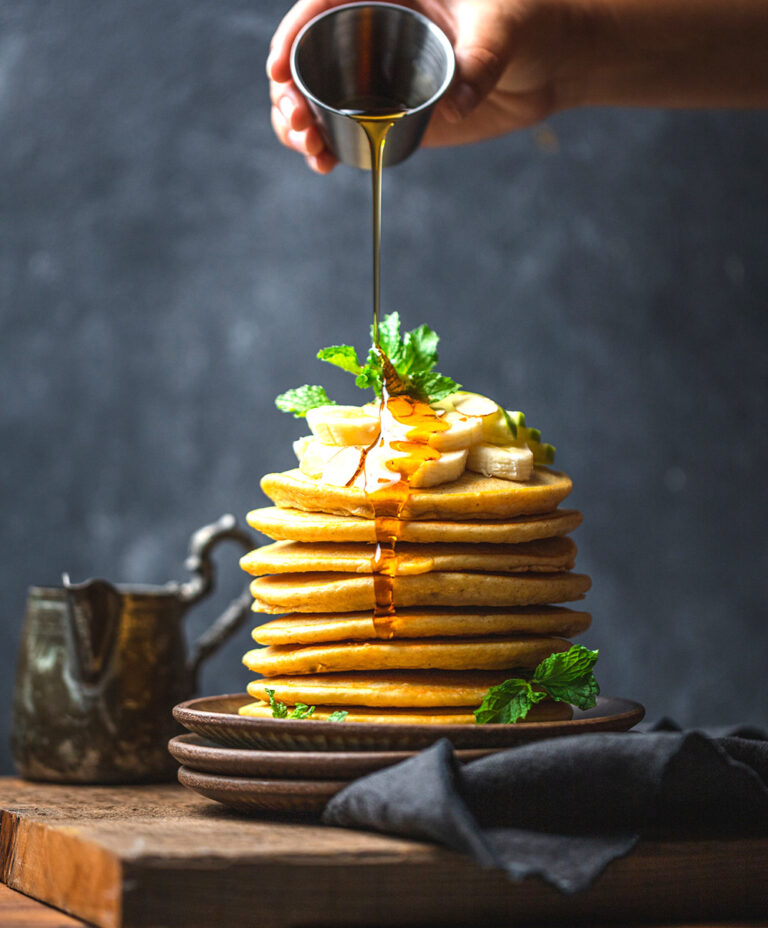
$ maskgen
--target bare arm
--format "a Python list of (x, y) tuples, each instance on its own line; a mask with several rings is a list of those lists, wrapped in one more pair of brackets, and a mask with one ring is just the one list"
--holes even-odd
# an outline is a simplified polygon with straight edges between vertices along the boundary
[[(592, 0), (584, 4), (584, 32), (570, 64), (563, 70), (558, 99), (563, 108), (575, 105), (598, 105), (680, 107), (768, 107), (768, 4), (763, 0)], [(573, 7), (568, 1), (562, 6)]]

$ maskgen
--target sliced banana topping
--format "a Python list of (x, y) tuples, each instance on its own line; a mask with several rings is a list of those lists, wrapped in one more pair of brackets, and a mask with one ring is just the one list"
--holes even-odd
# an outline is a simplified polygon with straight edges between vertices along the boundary
[(304, 436), (294, 441), (292, 447), (300, 463), (310, 443), (316, 439), (312, 434), (308, 436)]
[[(409, 482), (412, 487), (430, 487), (457, 480), (466, 469), (491, 477), (517, 481), (530, 480), (535, 464), (552, 464), (555, 448), (542, 442), (539, 430), (526, 427), (524, 413), (504, 409), (488, 397), (465, 391), (459, 391), (431, 405), (434, 412), (448, 427), (430, 435), (427, 442), (432, 451), (410, 476)], [(356, 485), (372, 492), (398, 482), (402, 478), (395, 461), (408, 455), (410, 425), (396, 418), (388, 407), (378, 401), (359, 406), (324, 406), (309, 410), (306, 419), (313, 434), (295, 440), (293, 447), (305, 475), (336, 486)]]
[(343, 449), (339, 446), (326, 444), (313, 437), (306, 445), (300, 460), (299, 470), (308, 477), (321, 478), (327, 463)]
[(462, 391), (453, 394), (448, 398), (452, 403), (452, 408), (456, 411), (466, 415), (484, 418), (491, 416), (495, 416), (499, 409), (498, 404), (489, 398), (478, 394)]
[(500, 446), (487, 443), (481, 443), (472, 447), (469, 451), (466, 467), (470, 470), (491, 477), (519, 481), (526, 481), (531, 477), (533, 470), (533, 454), (528, 447), (508, 446)]
[(368, 415), (361, 406), (326, 405), (309, 410), (306, 417), (311, 430), (323, 443), (331, 445), (370, 445), (379, 434), (380, 425), (378, 411), (373, 415)]
[(348, 446), (341, 448), (335, 448), (333, 456), (329, 459), (322, 471), (321, 479), (323, 483), (335, 486), (344, 486), (351, 485), (362, 466), (364, 450), (358, 447)]
[(424, 461), (410, 477), (409, 486), (417, 488), (430, 487), (453, 481), (459, 478), (465, 470), (469, 449), (443, 452), (436, 459)]
[(449, 425), (448, 430), (436, 432), (429, 437), (429, 445), (440, 452), (466, 449), (482, 440), (483, 434), (483, 420), (477, 417), (467, 416), (455, 411), (448, 411), (441, 417), (441, 421)]

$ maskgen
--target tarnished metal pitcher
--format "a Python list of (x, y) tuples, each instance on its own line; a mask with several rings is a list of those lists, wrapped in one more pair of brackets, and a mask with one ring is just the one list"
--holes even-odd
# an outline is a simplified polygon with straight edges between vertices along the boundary
[(15, 683), (11, 748), (19, 773), (30, 779), (75, 783), (126, 783), (172, 779), (177, 766), (167, 753), (167, 742), (177, 731), (171, 712), (174, 705), (193, 696), (201, 663), (244, 623), (252, 600), (246, 589), (196, 642), (187, 658), (182, 623), (185, 612), (213, 589), (214, 569), (210, 552), (220, 541), (235, 541), (250, 551), (256, 543), (229, 515), (193, 534), (185, 566), (193, 575), (188, 582), (160, 586), (114, 585), (98, 578), (74, 584), (65, 573), (61, 588), (30, 587)]

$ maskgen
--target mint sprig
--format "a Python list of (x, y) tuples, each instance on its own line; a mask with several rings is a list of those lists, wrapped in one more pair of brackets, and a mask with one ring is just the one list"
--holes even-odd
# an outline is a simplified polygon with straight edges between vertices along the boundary
[(592, 672), (600, 652), (575, 644), (568, 651), (555, 653), (541, 661), (530, 676), (509, 679), (498, 685), (490, 688), (479, 708), (474, 713), (477, 724), (499, 723), (515, 723), (526, 717), (532, 706), (549, 696), (552, 700), (567, 702), (581, 709), (593, 708), (600, 689)]
[[(266, 695), (267, 694), (273, 717), (299, 720), (311, 718), (314, 714), (316, 710), (316, 706), (309, 706), (303, 703), (297, 703), (293, 710), (289, 711), (289, 707), (283, 702), (275, 699), (275, 689), (265, 688)], [(330, 714), (328, 720), (336, 722), (345, 720), (349, 712), (337, 710)]]
[(326, 405), (336, 405), (335, 401), (328, 397), (324, 387), (317, 385), (304, 385), (300, 387), (291, 389), (276, 397), (275, 404), (280, 411), (293, 413), (296, 418), (304, 418), (309, 410), (316, 407)]
[[(452, 379), (433, 370), (438, 361), (437, 346), (440, 337), (428, 325), (422, 325), (401, 335), (399, 314), (394, 312), (384, 317), (379, 326), (379, 344), (395, 371), (406, 393), (427, 402), (435, 402), (457, 391), (461, 386)], [(383, 376), (381, 354), (373, 347), (369, 350), (365, 363), (361, 363), (353, 345), (333, 345), (320, 350), (317, 355), (318, 359), (334, 365), (355, 376), (356, 385), (362, 389), (373, 389), (377, 397), (381, 397)], [(305, 385), (285, 392), (276, 398), (276, 404), (282, 411), (291, 412), (298, 418), (306, 415), (307, 410), (332, 403), (322, 386)], [(373, 326), (370, 336), (373, 342)]]

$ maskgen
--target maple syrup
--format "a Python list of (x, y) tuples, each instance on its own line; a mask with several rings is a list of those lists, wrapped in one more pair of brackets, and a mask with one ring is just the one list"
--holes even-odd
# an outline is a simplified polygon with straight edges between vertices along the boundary
[(381, 429), (379, 437), (366, 451), (361, 462), (366, 496), (373, 510), (376, 540), (376, 546), (371, 562), (375, 599), (373, 622), (377, 637), (394, 637), (394, 580), (398, 571), (397, 542), (401, 534), (402, 516), (410, 494), (412, 475), (427, 461), (439, 458), (440, 453), (429, 445), (430, 436), (448, 427), (426, 403), (409, 396), (389, 359), (382, 350), (379, 338), (380, 304), (380, 258), (382, 167), (387, 136), (394, 123), (408, 111), (405, 106), (386, 98), (368, 95), (349, 99), (339, 106), (340, 111), (356, 121), (365, 132), (370, 148), (372, 185), (373, 297), (373, 343), (382, 360), (383, 381), (380, 408)]
[(407, 107), (402, 103), (386, 97), (368, 94), (352, 97), (345, 100), (338, 106), (339, 111), (356, 121), (366, 134), (370, 151), (372, 187), (372, 232), (373, 254), (373, 339), (375, 347), (379, 348), (380, 292), (381, 199), (383, 156), (387, 136), (394, 123), (407, 113)]

